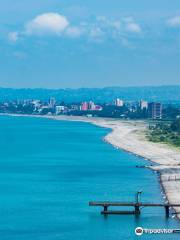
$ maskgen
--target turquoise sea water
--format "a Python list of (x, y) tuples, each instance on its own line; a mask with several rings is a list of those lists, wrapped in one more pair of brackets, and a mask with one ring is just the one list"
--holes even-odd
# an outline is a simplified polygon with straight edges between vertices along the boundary
[(147, 228), (180, 228), (180, 224), (176, 221), (171, 219), (167, 220), (164, 215), (164, 209), (160, 209), (146, 208), (142, 210), (142, 215), (138, 218), (131, 216), (113, 216), (103, 217), (100, 213), (101, 208), (88, 207), (89, 200), (130, 201), (134, 200), (134, 194), (136, 190), (143, 189), (142, 201), (163, 202), (160, 188), (156, 174), (147, 169), (137, 168), (134, 166), (148, 164), (143, 159), (122, 151), (115, 149), (101, 140), (110, 130), (97, 127), (89, 124), (78, 122), (63, 122), (44, 119), (40, 119), (20, 117), (10, 117), (0, 116), (0, 240), (53, 240), (57, 239), (62, 240), (96, 240), (151, 239), (179, 239), (179, 235), (144, 235), (140, 237), (135, 236), (134, 231), (135, 227), (140, 226)]

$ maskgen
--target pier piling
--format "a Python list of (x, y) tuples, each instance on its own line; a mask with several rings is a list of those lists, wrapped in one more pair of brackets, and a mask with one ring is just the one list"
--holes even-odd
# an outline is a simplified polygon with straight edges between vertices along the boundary
[(140, 215), (140, 208), (138, 204), (136, 204), (135, 207), (135, 214), (136, 216)]
[(165, 206), (165, 213), (167, 218), (169, 218), (169, 206)]

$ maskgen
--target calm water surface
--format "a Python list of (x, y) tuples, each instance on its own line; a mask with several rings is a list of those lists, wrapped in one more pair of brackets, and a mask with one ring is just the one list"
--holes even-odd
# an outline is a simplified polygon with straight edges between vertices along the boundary
[[(148, 228), (180, 228), (180, 224), (176, 221), (172, 219), (166, 220), (164, 216), (164, 209), (155, 209), (147, 208), (143, 209), (142, 214), (139, 219), (132, 216), (112, 216), (104, 217), (99, 214), (101, 208), (93, 208), (88, 206), (88, 201), (93, 200), (132, 201), (136, 190), (142, 189), (144, 193), (142, 197), (144, 201), (163, 202), (160, 187), (158, 183), (156, 174), (147, 169), (137, 168), (134, 166), (148, 164), (143, 159), (122, 151), (115, 149), (110, 145), (102, 141), (103, 136), (107, 134), (109, 130), (97, 127), (89, 124), (77, 122), (66, 122), (54, 121), (46, 119), (40, 119), (20, 117), (8, 117), (0, 116), (0, 240), (53, 240), (57, 239), (62, 240), (108, 240), (139, 239), (134, 233), (135, 227), (140, 226)], [(155, 235), (157, 236), (143, 235), (140, 239), (179, 239), (179, 235)]]

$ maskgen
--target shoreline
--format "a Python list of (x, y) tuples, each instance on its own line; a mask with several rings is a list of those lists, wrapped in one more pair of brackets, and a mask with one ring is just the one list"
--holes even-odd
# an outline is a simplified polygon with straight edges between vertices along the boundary
[[(90, 123), (100, 127), (111, 129), (111, 132), (104, 137), (104, 141), (112, 145), (117, 148), (131, 153), (144, 158), (146, 160), (151, 162), (155, 164), (155, 165), (148, 167), (159, 174), (159, 178), (160, 184), (169, 203), (180, 203), (180, 149), (174, 148), (168, 145), (160, 143), (154, 143), (147, 140), (145, 136), (145, 132), (148, 126), (145, 121), (129, 120), (123, 120), (103, 118), (94, 118), (71, 116), (51, 116), (34, 115), (12, 114), (0, 114), (2, 116), (32, 117), (43, 118), (54, 120), (63, 121), (77, 121)], [(180, 208), (174, 208), (176, 213), (176, 217), (180, 220)]]

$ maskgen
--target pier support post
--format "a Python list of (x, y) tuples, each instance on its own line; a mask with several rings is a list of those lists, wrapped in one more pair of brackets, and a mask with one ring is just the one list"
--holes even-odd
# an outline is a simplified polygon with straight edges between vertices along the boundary
[(165, 206), (165, 209), (166, 217), (169, 218), (169, 206)]
[(108, 210), (108, 206), (107, 205), (103, 205), (104, 210), (100, 213), (105, 215), (106, 215), (106, 214)]
[(136, 204), (135, 207), (135, 215), (137, 215), (135, 216), (140, 215), (140, 209), (139, 205)]
[(104, 212), (107, 212), (108, 208), (105, 204), (104, 208)]

